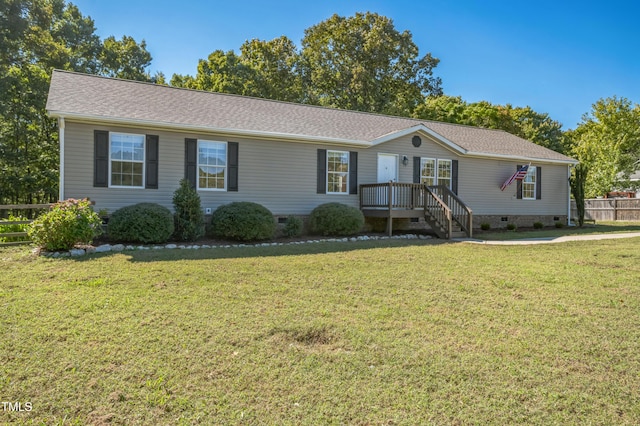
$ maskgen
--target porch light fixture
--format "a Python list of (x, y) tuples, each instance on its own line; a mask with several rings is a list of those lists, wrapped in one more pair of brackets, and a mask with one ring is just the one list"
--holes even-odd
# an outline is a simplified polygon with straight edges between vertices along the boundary
[(409, 162), (409, 160), (407, 156), (405, 155), (403, 155), (402, 160), (402, 164), (405, 166), (407, 166)]

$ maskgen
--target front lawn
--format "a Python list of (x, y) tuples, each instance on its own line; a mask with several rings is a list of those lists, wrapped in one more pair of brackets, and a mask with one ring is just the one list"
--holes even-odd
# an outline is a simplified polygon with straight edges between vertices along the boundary
[(536, 238), (552, 238), (564, 236), (579, 235), (636, 232), (640, 232), (640, 222), (625, 222), (619, 221), (617, 222), (598, 222), (595, 224), (585, 224), (581, 227), (574, 226), (558, 228), (548, 227), (538, 230), (531, 228), (519, 228), (514, 231), (508, 231), (504, 229), (493, 229), (486, 231), (478, 230), (474, 230), (474, 238), (489, 240), (508, 240)]
[(95, 254), (80, 258), (53, 259), (33, 256), (26, 247), (0, 249), (0, 399), (33, 407), (20, 412), (0, 408), (0, 422), (31, 424), (494, 424), (639, 424), (640, 416), (640, 238), (530, 246), (497, 246), (415, 240), (393, 240), (228, 249), (166, 250)]

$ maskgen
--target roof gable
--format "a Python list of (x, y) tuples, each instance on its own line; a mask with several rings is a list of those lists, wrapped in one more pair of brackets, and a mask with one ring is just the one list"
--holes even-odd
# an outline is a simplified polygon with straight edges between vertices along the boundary
[(140, 82), (55, 70), (53, 74), (46, 108), (51, 116), (123, 124), (156, 126), (179, 129), (188, 129), (237, 135), (303, 141), (333, 143), (369, 147), (415, 132), (425, 133), (462, 155), (503, 156), (568, 163), (575, 163), (575, 160), (505, 132), (460, 125), (305, 105), (234, 95), (176, 88)]

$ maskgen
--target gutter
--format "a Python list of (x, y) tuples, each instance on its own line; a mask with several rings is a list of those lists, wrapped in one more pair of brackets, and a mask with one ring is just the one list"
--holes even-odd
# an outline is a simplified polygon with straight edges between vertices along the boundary
[(61, 201), (65, 199), (64, 188), (64, 177), (65, 169), (64, 165), (65, 145), (65, 118), (61, 115), (58, 120), (59, 128), (59, 154), (60, 158), (59, 163), (59, 194), (58, 201)]
[(371, 141), (343, 139), (330, 137), (300, 135), (285, 133), (257, 131), (201, 126), (197, 125), (165, 123), (150, 120), (132, 119), (113, 117), (99, 117), (74, 113), (67, 113), (60, 111), (48, 110), (48, 114), (52, 117), (64, 120), (65, 118), (88, 123), (100, 123), (121, 125), (126, 127), (139, 126), (164, 129), (181, 132), (188, 131), (195, 133), (214, 133), (231, 136), (297, 142), (302, 143), (323, 144), (369, 148), (394, 139), (416, 132), (422, 132), (432, 137), (442, 144), (455, 152), (461, 157), (474, 157), (494, 159), (502, 159), (516, 161), (527, 161), (560, 164), (576, 165), (578, 161), (571, 159), (563, 160), (518, 156), (514, 155), (477, 152), (466, 150), (423, 125), (415, 126), (377, 138)]

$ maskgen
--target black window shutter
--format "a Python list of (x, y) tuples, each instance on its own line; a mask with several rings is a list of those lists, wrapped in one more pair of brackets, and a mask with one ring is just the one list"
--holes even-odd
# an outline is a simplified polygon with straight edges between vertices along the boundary
[(190, 139), (186, 138), (185, 141), (185, 174), (184, 178), (189, 181), (192, 188), (196, 188), (197, 170), (197, 139)]
[(109, 131), (95, 130), (94, 133), (94, 180), (93, 187), (108, 187), (109, 177), (108, 178), (109, 164)]
[[(517, 199), (521, 199), (523, 198), (522, 189), (522, 180), (516, 180), (517, 190)], [(521, 165), (517, 165), (516, 168), (516, 170), (521, 170), (519, 169), (523, 166)]]
[(227, 165), (228, 163), (228, 174), (227, 191), (236, 192), (238, 191), (238, 162), (239, 146), (237, 142), (228, 142)]
[(541, 172), (541, 167), (536, 167), (536, 199), (540, 201), (542, 193)]
[(421, 172), (420, 168), (421, 164), (421, 157), (413, 157), (413, 183), (420, 183), (421, 179)]
[(317, 149), (317, 194), (326, 194), (327, 172), (326, 167), (326, 163), (327, 149)]
[(158, 174), (159, 152), (159, 137), (156, 135), (146, 135), (146, 145), (145, 149), (146, 151), (145, 161), (146, 159), (145, 186), (146, 189), (158, 189)]
[(349, 194), (358, 194), (358, 182), (357, 178), (358, 160), (358, 152), (350, 152), (349, 161)]
[(458, 160), (452, 160), (452, 174), (451, 189), (454, 194), (458, 195)]

